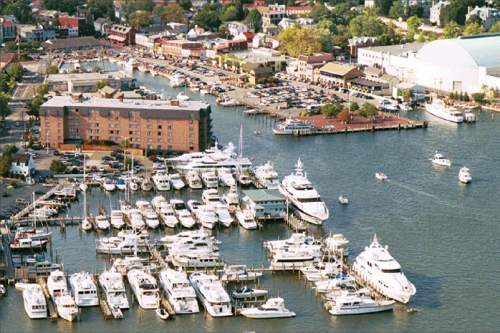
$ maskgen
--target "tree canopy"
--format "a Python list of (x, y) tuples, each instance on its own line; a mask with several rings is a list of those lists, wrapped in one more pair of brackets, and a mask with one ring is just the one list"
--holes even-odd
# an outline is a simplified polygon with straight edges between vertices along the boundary
[(15, 16), (19, 23), (30, 23), (34, 20), (31, 15), (31, 6), (30, 8), (31, 1), (27, 0), (8, 0), (1, 2), (0, 9), (1, 15), (11, 15)]
[(349, 24), (349, 30), (352, 36), (379, 36), (383, 34), (385, 29), (385, 26), (376, 16), (363, 14), (356, 17), (351, 20)]
[(130, 26), (137, 30), (141, 28), (149, 26), (152, 22), (151, 13), (148, 12), (143, 10), (137, 10), (129, 15), (128, 18), (128, 22)]
[(378, 114), (378, 110), (374, 105), (367, 102), (366, 102), (362, 104), (362, 105), (358, 112), (360, 113), (358, 114), (364, 117), (373, 117), (377, 115)]
[(455, 38), (459, 36), (461, 32), (461, 27), (454, 21), (450, 21), (443, 29), (443, 31), (442, 38), (447, 39), (451, 38)]
[(185, 15), (185, 10), (180, 6), (176, 4), (169, 4), (167, 5), (159, 5), (154, 8), (153, 13), (159, 16), (164, 23), (174, 22), (181, 23), (189, 23)]
[(237, 3), (232, 3), (224, 6), (220, 14), (220, 20), (225, 21), (223, 22), (234, 21), (239, 21), (243, 19), (244, 17), (244, 12), (242, 6), (240, 2), (235, 2)]
[(322, 51), (321, 38), (315, 29), (311, 28), (306, 28), (298, 26), (293, 26), (283, 30), (277, 35), (280, 42), (280, 50), (286, 54), (293, 57), (297, 57), (300, 55), (310, 55)]
[(94, 18), (98, 18), (102, 17), (104, 18), (113, 19), (114, 15), (113, 0), (87, 0), (87, 5), (91, 12), (94, 17)]
[(77, 0), (44, 0), (44, 7), (47, 9), (52, 10), (56, 10), (61, 12), (65, 12), (71, 15), (75, 13), (78, 5), (79, 5), (79, 1)]
[(0, 92), (0, 117), (4, 120), (11, 112), (11, 110), (8, 104), (9, 103), (11, 99), (9, 95), (4, 92)]
[(194, 23), (199, 26), (203, 28), (208, 30), (215, 31), (217, 30), (221, 23), (217, 11), (209, 6), (206, 6), (196, 14), (193, 19)]
[(327, 117), (335, 117), (342, 111), (343, 107), (341, 103), (337, 102), (332, 102), (334, 103), (328, 103), (324, 105), (321, 109), (321, 113)]
[(466, 16), (468, 11), (468, 7), (483, 6), (485, 2), (484, 0), (452, 0), (449, 5), (446, 6), (445, 10), (441, 10), (440, 15), (440, 21), (442, 26), (446, 26), (449, 23), (453, 21), (461, 25), (465, 24)]
[(258, 10), (254, 9), (250, 10), (244, 20), (244, 23), (254, 28), (256, 30), (254, 31), (259, 31), (261, 29), (262, 25), (262, 19), (261, 15)]

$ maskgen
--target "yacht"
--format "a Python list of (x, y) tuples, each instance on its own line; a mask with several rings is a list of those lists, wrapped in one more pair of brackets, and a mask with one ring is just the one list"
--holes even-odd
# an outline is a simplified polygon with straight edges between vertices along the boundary
[(271, 298), (266, 301), (266, 303), (258, 307), (254, 307), (246, 308), (242, 309), (240, 313), (247, 318), (260, 319), (284, 318), (295, 317), (296, 315), (295, 313), (285, 308), (284, 299), (282, 298)]
[(247, 208), (242, 210), (238, 210), (235, 215), (238, 222), (244, 229), (251, 230), (257, 229), (257, 223), (256, 223), (253, 211)]
[(162, 270), (159, 275), (159, 280), (168, 300), (173, 307), (176, 314), (184, 314), (199, 313), (199, 308), (195, 291), (190, 284), (186, 273), (167, 268)]
[(203, 204), (211, 206), (216, 212), (219, 221), (223, 226), (228, 227), (232, 225), (233, 219), (230, 214), (228, 210), (228, 206), (222, 202), (216, 189), (208, 189), (203, 191), (202, 196), (202, 200)]
[(201, 204), (201, 202), (196, 200), (188, 200), (187, 203), (188, 210), (194, 215), (196, 211), (199, 207)]
[(183, 254), (179, 253), (171, 256), (171, 261), (173, 266), (178, 267), (184, 269), (213, 269), (221, 267), (223, 264), (218, 254), (212, 254), (208, 253), (202, 254), (198, 253), (190, 254), (191, 253)]
[(190, 281), (195, 290), (198, 297), (209, 314), (214, 317), (231, 316), (232, 314), (232, 310), (231, 301), (228, 294), (227, 294), (218, 278), (214, 275), (201, 273), (192, 273), (189, 278)]
[(470, 172), (468, 168), (464, 166), (460, 170), (458, 176), (460, 182), (466, 184), (470, 183), (472, 180), (472, 178)]
[(221, 278), (222, 281), (229, 282), (249, 281), (253, 281), (258, 279), (262, 276), (262, 272), (253, 271), (249, 271), (247, 265), (229, 265), (224, 267), (224, 272)]
[(141, 183), (141, 190), (147, 192), (152, 190), (153, 188), (153, 186), (149, 178), (147, 177), (145, 177), (143, 181)]
[(279, 135), (283, 135), (299, 133), (306, 133), (311, 132), (316, 129), (311, 123), (304, 121), (296, 119), (289, 118), (279, 124), (273, 128), (273, 133)]
[(248, 186), (252, 184), (252, 180), (249, 174), (249, 173), (248, 169), (237, 168), (236, 174), (237, 180), (240, 185), (244, 187)]
[(212, 206), (206, 205), (200, 205), (194, 214), (198, 220), (202, 227), (209, 229), (213, 229), (218, 221), (218, 218), (215, 210)]
[(379, 242), (375, 234), (371, 245), (365, 248), (356, 258), (352, 266), (353, 270), (373, 288), (381, 294), (391, 299), (404, 303), (408, 303), (410, 299), (416, 292), (416, 288), (406, 277), (402, 271), (400, 265), (390, 254), (387, 247), (383, 247)]
[(75, 273), (70, 276), (69, 281), (71, 288), (72, 295), (78, 307), (82, 307), (97, 306), (99, 302), (97, 294), (97, 288), (91, 276), (86, 272), (81, 272), (79, 273)]
[(315, 288), (317, 293), (327, 293), (340, 288), (354, 288), (355, 284), (355, 278), (350, 275), (346, 274), (342, 272), (336, 272), (332, 272), (332, 274), (328, 274), (329, 277), (325, 279), (320, 279), (314, 282)]
[(45, 297), (42, 290), (41, 286), (37, 284), (25, 284), (22, 290), (22, 295), (24, 304), (24, 308), (27, 314), (30, 319), (42, 319), (47, 318), (47, 305)]
[(72, 321), (77, 318), (78, 313), (78, 309), (75, 302), (69, 293), (66, 278), (63, 272), (59, 270), (55, 270), (48, 275), (47, 282), (47, 286), (50, 297), (51, 297), (56, 305), (59, 316), (68, 321)]
[(299, 247), (286, 247), (284, 248), (275, 250), (272, 254), (270, 265), (271, 268), (277, 270), (298, 270), (313, 263), (315, 256), (311, 252), (306, 249), (303, 249)]
[(217, 188), (218, 186), (218, 178), (215, 173), (214, 171), (205, 171), (207, 172), (203, 172), (201, 176), (203, 182), (207, 188)]
[(161, 191), (166, 191), (170, 190), (170, 182), (168, 173), (164, 170), (159, 170), (152, 176), (152, 180), (156, 190)]
[(444, 101), (434, 96), (431, 103), (425, 103), (425, 110), (429, 113), (435, 116), (444, 120), (456, 123), (462, 123), (464, 120), (463, 113), (456, 108), (447, 106)]
[(223, 203), (227, 205), (230, 208), (234, 209), (238, 208), (238, 207), (240, 203), (238, 191), (236, 186), (231, 186), (228, 192), (227, 192), (222, 195), (222, 199)]
[(222, 168), (218, 170), (218, 174), (219, 180), (222, 185), (230, 187), (236, 185), (236, 182), (232, 174), (230, 169), (224, 168)]
[(265, 165), (257, 166), (254, 171), (255, 176), (259, 185), (265, 188), (277, 188), (279, 184), (278, 173), (274, 169), (273, 164), (269, 161), (264, 164)]
[(105, 215), (98, 215), (95, 217), (95, 221), (98, 229), (101, 230), (108, 230), (110, 227), (110, 223), (108, 219)]
[(155, 211), (149, 202), (145, 200), (138, 200), (135, 205), (139, 208), (147, 226), (152, 229), (156, 229), (159, 225), (160, 224), (157, 213)]
[(128, 212), (128, 219), (132, 228), (136, 230), (140, 230), (144, 228), (145, 228), (146, 225), (141, 212), (139, 209), (131, 208)]
[(124, 221), (123, 214), (121, 211), (122, 210), (112, 210), (111, 213), (110, 219), (112, 227), (116, 229), (122, 229), (125, 223)]
[(124, 234), (121, 238), (120, 236), (114, 237), (106, 237), (100, 238), (95, 240), (96, 246), (96, 253), (106, 254), (119, 255), (133, 254), (136, 252), (143, 252), (147, 251), (147, 241), (145, 240), (139, 235), (132, 233)]
[(319, 194), (308, 179), (306, 174), (304, 174), (301, 160), (299, 159), (295, 168), (295, 173), (285, 177), (278, 188), (279, 190), (285, 197), (296, 209), (298, 215), (304, 220), (310, 223), (320, 225), (329, 218), (329, 211), (325, 204), (321, 199)]
[(175, 174), (171, 174), (169, 178), (170, 178), (170, 182), (172, 187), (176, 190), (178, 190), (182, 189), (185, 185), (185, 184), (178, 173), (173, 173)]
[(340, 196), (339, 196), (338, 200), (340, 204), (345, 205), (349, 204), (349, 200), (347, 196), (343, 195), (342, 195)]
[(179, 92), (177, 96), (176, 97), (177, 100), (182, 103), (183, 102), (185, 102), (189, 100), (191, 98), (183, 92)]
[(263, 289), (256, 289), (250, 288), (245, 286), (237, 289), (232, 292), (232, 297), (235, 299), (240, 299), (257, 298), (267, 296), (268, 292), (267, 290)]
[(12, 250), (35, 250), (44, 248), (48, 242), (51, 232), (45, 232), (39, 229), (32, 227), (18, 227), (15, 234), (14, 238), (9, 245)]
[(171, 228), (175, 228), (179, 222), (178, 218), (176, 217), (175, 212), (171, 204), (165, 201), (161, 203), (159, 210), (159, 215), (163, 222), (166, 226)]
[(191, 214), (188, 210), (183, 200), (177, 199), (172, 199), (171, 198), (170, 203), (174, 210), (175, 214), (182, 226), (188, 228), (192, 228), (195, 224), (195, 222)]
[(152, 275), (148, 274), (142, 270), (132, 269), (127, 273), (127, 277), (132, 290), (140, 306), (144, 309), (157, 309), (159, 306), (160, 300), (158, 288), (157, 283), (155, 279)]
[(451, 161), (448, 159), (447, 159), (441, 154), (437, 152), (436, 152), (430, 160), (431, 160), (432, 164), (438, 166), (451, 167)]
[(122, 275), (118, 272), (107, 270), (100, 274), (98, 279), (100, 287), (110, 308), (129, 309), (129, 303)]
[(151, 201), (151, 205), (155, 212), (159, 214), (161, 206), (163, 202), (167, 202), (165, 197), (162, 195), (157, 195), (159, 196), (155, 196)]
[(174, 74), (169, 78), (171, 87), (182, 87), (186, 85), (186, 79), (184, 75), (180, 74)]
[(199, 176), (198, 172), (194, 170), (191, 170), (187, 172), (186, 176), (186, 180), (188, 184), (188, 186), (192, 189), (201, 189), (203, 186), (203, 184), (200, 177)]
[(384, 181), (388, 180), (388, 176), (385, 174), (381, 172), (376, 172), (375, 175), (375, 177), (377, 180)]
[(329, 313), (333, 315), (352, 315), (374, 313), (388, 311), (392, 311), (395, 302), (390, 300), (384, 300), (376, 301), (366, 294), (358, 292), (351, 292), (346, 290), (342, 290), (330, 300), (326, 303), (329, 309)]
[(55, 302), (57, 309), (58, 315), (62, 318), (68, 321), (74, 321), (78, 316), (78, 308), (73, 298), (69, 294), (65, 293), (55, 298)]

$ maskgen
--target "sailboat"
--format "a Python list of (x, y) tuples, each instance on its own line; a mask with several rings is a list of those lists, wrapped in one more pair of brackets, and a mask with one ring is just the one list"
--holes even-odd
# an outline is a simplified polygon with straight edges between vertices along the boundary
[(84, 171), (83, 181), (80, 185), (80, 188), (83, 192), (83, 197), (84, 201), (83, 206), (83, 216), (82, 220), (81, 225), (82, 230), (87, 231), (91, 230), (92, 228), (92, 224), (89, 219), (87, 211), (87, 198), (86, 194), (87, 188), (87, 184), (85, 183), (86, 175), (85, 168), (86, 170), (86, 166), (85, 153), (84, 156), (84, 163), (83, 167)]
[[(248, 174), (248, 170), (243, 169), (239, 163), (237, 163), (236, 174), (237, 180), (242, 186), (246, 186), (250, 185), (252, 181), (251, 180), (250, 176)], [(238, 161), (242, 160), (243, 154), (243, 126), (241, 123), (240, 128), (239, 149)]]

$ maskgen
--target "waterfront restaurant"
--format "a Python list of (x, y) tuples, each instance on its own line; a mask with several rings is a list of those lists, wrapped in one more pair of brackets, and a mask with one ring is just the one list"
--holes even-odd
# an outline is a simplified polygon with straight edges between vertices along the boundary
[(255, 212), (255, 216), (256, 220), (280, 220), (285, 218), (287, 208), (285, 199), (278, 190), (272, 189), (251, 189), (247, 190), (243, 190), (243, 205)]

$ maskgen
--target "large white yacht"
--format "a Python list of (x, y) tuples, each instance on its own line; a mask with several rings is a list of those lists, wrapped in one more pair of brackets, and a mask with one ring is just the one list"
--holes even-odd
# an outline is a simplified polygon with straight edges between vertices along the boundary
[(148, 274), (142, 270), (136, 269), (132, 269), (127, 273), (127, 277), (130, 285), (139, 304), (143, 309), (155, 309), (159, 307), (159, 293), (157, 283), (155, 279), (152, 275)]
[(133, 229), (138, 230), (144, 229), (146, 225), (142, 214), (140, 210), (135, 208), (133, 208), (128, 211), (128, 215), (127, 216), (131, 226)]
[(97, 293), (97, 288), (94, 282), (89, 273), (85, 272), (79, 272), (71, 275), (69, 279), (72, 295), (78, 307), (82, 307), (97, 306), (99, 303)]
[(257, 307), (253, 307), (245, 308), (241, 310), (241, 314), (247, 318), (260, 319), (285, 318), (296, 317), (296, 313), (285, 308), (284, 298), (270, 298), (262, 305)]
[(201, 189), (203, 186), (201, 179), (199, 176), (198, 172), (194, 170), (189, 170), (186, 175), (186, 179), (188, 186), (192, 189)]
[(139, 235), (132, 233), (128, 233), (121, 236), (103, 237), (95, 240), (96, 246), (96, 252), (102, 254), (123, 255), (132, 254), (136, 252), (140, 253), (146, 251), (146, 240)]
[(119, 229), (123, 228), (124, 224), (125, 224), (123, 216), (123, 213), (119, 210), (113, 210), (111, 211), (110, 220), (111, 224), (115, 229)]
[(416, 292), (416, 288), (406, 277), (402, 271), (400, 265), (390, 254), (387, 247), (383, 247), (378, 241), (375, 234), (373, 240), (370, 246), (366, 247), (364, 251), (357, 256), (353, 264), (353, 270), (373, 288), (381, 294), (387, 297), (403, 303), (408, 303), (410, 299)]
[(45, 297), (42, 290), (41, 286), (37, 284), (26, 284), (23, 288), (22, 294), (24, 303), (24, 308), (27, 314), (30, 319), (40, 319), (47, 318), (47, 306)]
[(319, 194), (308, 179), (306, 174), (303, 171), (303, 166), (301, 160), (299, 159), (295, 167), (295, 172), (285, 177), (279, 186), (279, 190), (291, 204), (295, 207), (298, 214), (302, 219), (310, 223), (319, 225), (329, 218), (329, 211), (325, 204), (321, 199)]
[(332, 299), (326, 302), (329, 309), (329, 313), (333, 315), (350, 315), (374, 313), (387, 311), (391, 311), (393, 309), (394, 301), (390, 300), (383, 300), (377, 301), (371, 298), (368, 294), (364, 292), (369, 290), (363, 289), (359, 291), (353, 292), (346, 290), (342, 290), (334, 292), (333, 295), (327, 295), (326, 297)]
[(59, 270), (57, 270), (50, 273), (47, 281), (47, 285), (49, 294), (53, 300), (56, 305), (59, 316), (65, 320), (72, 321), (76, 319), (78, 315), (78, 309), (74, 300), (70, 294), (69, 295), (68, 288), (66, 278), (63, 272)]
[(56, 271), (51, 272), (48, 277), (47, 280), (47, 285), (50, 297), (54, 299), (59, 296), (63, 294), (68, 293), (68, 288), (66, 278), (63, 272), (59, 270), (54, 270)]
[(232, 314), (232, 308), (230, 298), (226, 291), (223, 287), (222, 284), (216, 276), (211, 274), (198, 273), (194, 273), (190, 275), (189, 279), (196, 292), (197, 295), (203, 305), (209, 314), (214, 317), (231, 316)]
[(209, 229), (213, 229), (218, 221), (218, 217), (215, 210), (212, 206), (206, 205), (200, 205), (194, 214), (198, 220), (201, 225), (205, 228)]
[(170, 181), (169, 176), (166, 170), (157, 170), (155, 174), (152, 176), (152, 180), (155, 187), (157, 191), (166, 191), (170, 190)]
[(201, 178), (202, 179), (204, 186), (205, 184), (206, 188), (217, 188), (218, 186), (218, 178), (214, 170), (208, 170), (203, 172), (202, 171)]
[(279, 183), (278, 177), (278, 173), (274, 169), (273, 163), (269, 161), (264, 164), (256, 167), (254, 171), (256, 179), (258, 183), (265, 188), (277, 188)]
[(156, 229), (159, 225), (160, 224), (157, 213), (155, 211), (149, 202), (145, 200), (138, 200), (137, 202), (136, 200), (136, 205), (141, 212), (147, 226), (152, 229)]
[(273, 128), (273, 133), (279, 135), (283, 135), (299, 133), (307, 133), (312, 131), (316, 128), (312, 124), (301, 120), (289, 118), (280, 123)]
[(118, 272), (107, 270), (109, 271), (105, 271), (99, 275), (99, 284), (105, 296), (108, 305), (112, 308), (129, 309), (129, 301), (128, 301), (125, 287), (122, 275)]
[(467, 184), (471, 182), (472, 180), (472, 176), (471, 176), (469, 168), (468, 168), (464, 166), (464, 167), (461, 168), (458, 175), (459, 181), (464, 184)]
[(176, 216), (183, 227), (188, 228), (192, 228), (195, 224), (196, 222), (187, 208), (183, 200), (177, 199), (171, 199), (170, 202), (174, 210)]
[(437, 151), (430, 160), (431, 160), (432, 164), (438, 166), (451, 167), (451, 160), (448, 159), (444, 157), (445, 156), (439, 153)]
[(456, 123), (462, 123), (464, 120), (463, 113), (456, 108), (447, 106), (444, 101), (434, 96), (431, 103), (426, 103), (425, 108), (427, 112), (435, 116), (444, 120)]
[(185, 184), (178, 173), (174, 173), (169, 176), (169, 178), (171, 185), (175, 190), (179, 190), (183, 188), (184, 188)]
[(195, 291), (190, 284), (186, 272), (178, 271), (171, 269), (164, 269), (160, 272), (159, 279), (160, 283), (165, 292), (167, 298), (172, 305), (176, 314), (184, 314), (199, 313), (199, 308)]

